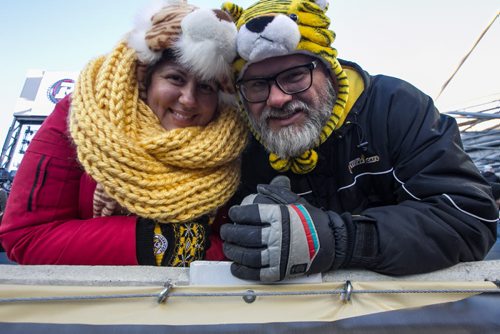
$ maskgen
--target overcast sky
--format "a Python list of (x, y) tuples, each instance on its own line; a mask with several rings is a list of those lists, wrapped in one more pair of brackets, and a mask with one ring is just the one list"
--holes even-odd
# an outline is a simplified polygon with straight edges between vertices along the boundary
[[(499, 0), (422, 0), (418, 1), (384, 0), (330, 0), (329, 16), (332, 20), (331, 28), (338, 34), (334, 45), (339, 51), (339, 57), (356, 62), (372, 74), (382, 73), (402, 78), (412, 83), (432, 97), (436, 97), (441, 86), (452, 73), (462, 58), (470, 49), (483, 30), (500, 10)], [(24, 83), (26, 71), (30, 69), (38, 69), (50, 71), (78, 71), (91, 59), (109, 51), (130, 28), (135, 13), (151, 1), (145, 0), (2, 0), (2, 13), (0, 23), (0, 61), (3, 65), (0, 77), (0, 143), (4, 141), (8, 128), (12, 121), (12, 113)], [(436, 103), (442, 112), (500, 96), (500, 18), (492, 27)], [(203, 7), (219, 7), (222, 1), (200, 1), (192, 2)], [(237, 1), (243, 8), (255, 1)]]

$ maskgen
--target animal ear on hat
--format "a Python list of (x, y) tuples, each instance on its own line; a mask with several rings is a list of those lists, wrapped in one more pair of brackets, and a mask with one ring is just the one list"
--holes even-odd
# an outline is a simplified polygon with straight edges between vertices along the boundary
[[(221, 5), (221, 9), (230, 15), (230, 16), (235, 23), (238, 21), (242, 14), (244, 10), (243, 8), (233, 3), (229, 2), (225, 2)], [(321, 0), (319, 1), (323, 1), (325, 0)]]
[(164, 49), (171, 47), (181, 32), (180, 27), (180, 21), (197, 7), (187, 4), (187, 1), (177, 0), (159, 0), (153, 2), (136, 14), (132, 31), (128, 33), (127, 40), (127, 45), (136, 51), (139, 62), (147, 65), (152, 64), (159, 60)]
[(165, 49), (173, 47), (175, 42), (182, 34), (181, 23), (184, 18), (190, 13), (194, 11), (197, 8), (182, 2), (172, 5), (168, 5), (151, 17), (152, 26), (145, 34), (145, 39), (148, 46), (152, 51), (161, 53)]

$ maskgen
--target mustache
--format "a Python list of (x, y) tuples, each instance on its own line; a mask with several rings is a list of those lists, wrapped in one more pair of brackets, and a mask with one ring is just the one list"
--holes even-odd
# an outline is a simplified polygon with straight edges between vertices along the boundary
[(295, 100), (297, 101), (292, 101), (288, 102), (281, 108), (265, 107), (261, 115), (261, 121), (264, 121), (270, 118), (286, 118), (300, 111), (305, 113), (306, 115), (310, 115), (311, 109), (307, 104), (299, 100)]

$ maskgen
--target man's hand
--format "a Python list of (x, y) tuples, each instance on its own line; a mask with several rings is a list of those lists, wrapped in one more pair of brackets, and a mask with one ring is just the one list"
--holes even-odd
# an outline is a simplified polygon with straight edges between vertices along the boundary
[(226, 224), (221, 227), (221, 236), (224, 241), (224, 252), (227, 257), (235, 262), (231, 266), (232, 273), (239, 278), (264, 281), (277, 281), (286, 278), (330, 270), (335, 258), (335, 242), (333, 230), (330, 226), (332, 219), (342, 219), (333, 212), (326, 212), (312, 206), (299, 196), (290, 191), (289, 180), (285, 177), (280, 177), (267, 185), (258, 185), (258, 194), (249, 195), (243, 200), (241, 205), (233, 206), (229, 211), (229, 215), (235, 224)]

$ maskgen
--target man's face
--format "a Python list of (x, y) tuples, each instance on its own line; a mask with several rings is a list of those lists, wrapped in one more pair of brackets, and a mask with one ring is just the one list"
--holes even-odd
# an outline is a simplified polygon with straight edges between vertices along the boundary
[(312, 71), (312, 83), (309, 89), (302, 92), (290, 95), (285, 93), (272, 80), (269, 92), (269, 96), (265, 101), (256, 103), (245, 102), (245, 107), (249, 115), (250, 121), (254, 129), (261, 137), (260, 141), (268, 150), (275, 153), (282, 158), (298, 157), (307, 150), (313, 148), (331, 114), (335, 102), (336, 96), (331, 80), (324, 66), (318, 59), (305, 55), (291, 55), (267, 59), (249, 66), (242, 79), (243, 81), (251, 79), (272, 77), (277, 74), (291, 68), (308, 64), (315, 60), (318, 65)]

